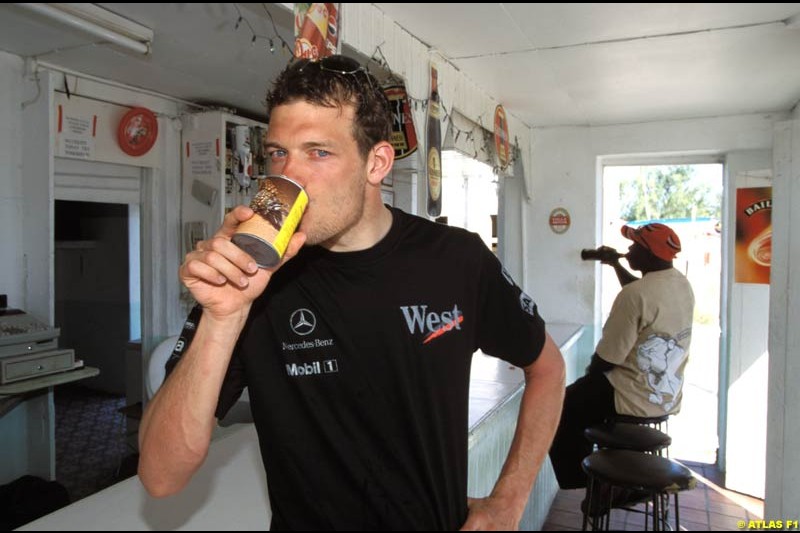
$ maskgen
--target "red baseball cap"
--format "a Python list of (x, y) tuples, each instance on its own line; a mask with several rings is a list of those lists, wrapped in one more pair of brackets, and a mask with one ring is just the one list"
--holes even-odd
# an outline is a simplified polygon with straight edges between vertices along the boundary
[(621, 227), (621, 232), (623, 236), (643, 246), (654, 255), (659, 258), (666, 261), (671, 261), (681, 250), (681, 246), (679, 237), (669, 226), (659, 223), (650, 223), (636, 228), (626, 225)]

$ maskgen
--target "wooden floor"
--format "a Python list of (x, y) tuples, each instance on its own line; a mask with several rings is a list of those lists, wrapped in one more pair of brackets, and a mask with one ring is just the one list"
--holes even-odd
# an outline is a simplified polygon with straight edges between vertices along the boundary
[[(724, 480), (713, 465), (680, 461), (694, 472), (698, 480), (697, 487), (690, 491), (681, 492), (679, 496), (681, 530), (694, 531), (734, 531), (746, 529), (750, 520), (761, 520), (763, 516), (763, 501), (758, 499), (724, 489)], [(583, 489), (576, 490), (561, 490), (557, 495), (542, 530), (549, 531), (572, 531), (581, 529), (582, 517), (580, 506), (585, 494)], [(613, 510), (611, 517), (611, 529), (621, 531), (641, 531), (644, 524), (644, 516), (640, 513), (633, 513), (622, 510)]]

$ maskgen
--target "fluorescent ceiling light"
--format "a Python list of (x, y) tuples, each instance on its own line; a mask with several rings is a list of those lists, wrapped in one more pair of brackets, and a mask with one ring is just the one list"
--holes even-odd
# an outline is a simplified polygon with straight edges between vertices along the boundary
[(153, 30), (109, 11), (95, 4), (78, 3), (74, 4), (58, 4), (20, 3), (15, 5), (19, 7), (44, 16), (66, 25), (137, 53), (150, 54), (153, 37)]

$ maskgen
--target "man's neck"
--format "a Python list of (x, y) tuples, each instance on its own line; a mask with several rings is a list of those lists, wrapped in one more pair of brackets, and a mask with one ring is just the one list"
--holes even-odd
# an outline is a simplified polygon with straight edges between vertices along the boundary
[(331, 240), (321, 245), (333, 252), (349, 252), (365, 250), (370, 248), (379, 242), (388, 234), (393, 222), (393, 216), (390, 210), (381, 202), (366, 202), (361, 218), (357, 222), (342, 234)]
[(672, 261), (667, 264), (657, 265), (649, 265), (641, 270), (643, 276), (649, 273), (653, 272), (664, 271), (673, 268)]

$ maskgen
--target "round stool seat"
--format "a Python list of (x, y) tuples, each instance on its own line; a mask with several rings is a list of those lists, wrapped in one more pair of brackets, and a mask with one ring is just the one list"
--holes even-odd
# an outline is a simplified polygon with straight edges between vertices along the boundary
[(669, 414), (651, 417), (641, 417), (630, 415), (615, 414), (609, 421), (612, 422), (619, 422), (628, 423), (651, 426), (657, 426), (659, 429), (663, 423), (667, 422), (670, 416)]
[(583, 459), (582, 466), (589, 476), (614, 486), (649, 492), (673, 492), (692, 489), (696, 486), (696, 481), (690, 470), (684, 466), (672, 460), (658, 456), (629, 450), (603, 449), (592, 454)]
[(630, 423), (607, 423), (587, 428), (584, 432), (585, 437), (600, 448), (609, 448), (647, 452), (656, 452), (665, 448), (672, 444), (670, 436), (654, 428)]

